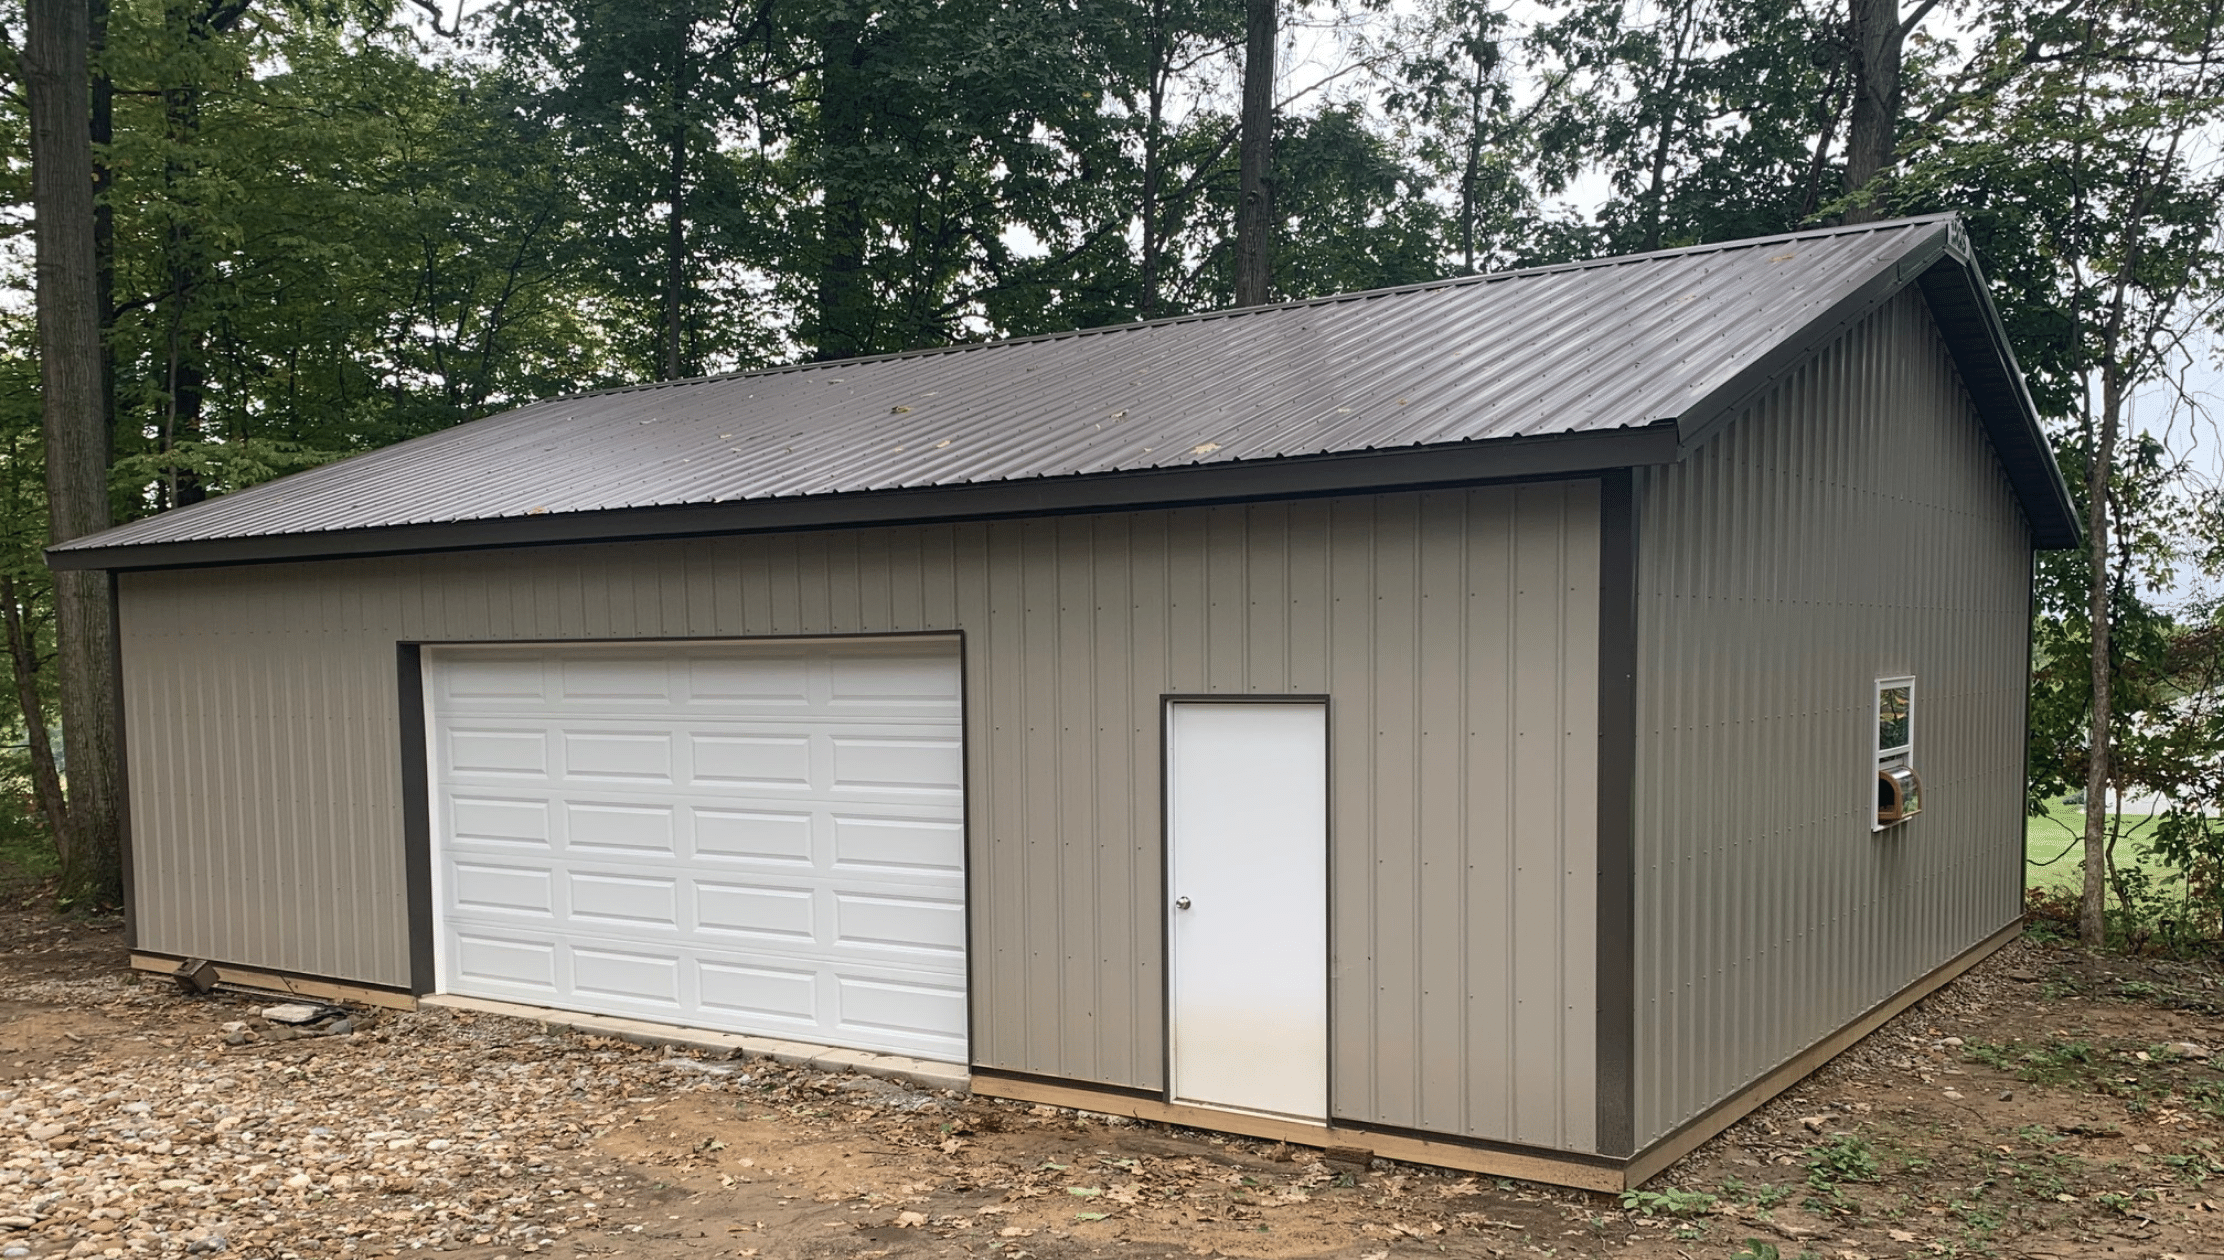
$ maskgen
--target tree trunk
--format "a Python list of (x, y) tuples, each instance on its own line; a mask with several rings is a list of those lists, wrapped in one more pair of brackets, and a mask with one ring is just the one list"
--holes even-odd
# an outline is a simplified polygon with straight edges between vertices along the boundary
[[(2108, 509), (2114, 450), (2119, 432), (2124, 389), (2116, 347), (2121, 328), (2120, 309), (2111, 312), (2101, 363), (2102, 410), (2094, 440), (2087, 490), (2089, 663), (2092, 690), (2089, 725), (2082, 879), (2078, 926), (2080, 942), (2093, 949), (2105, 946), (2107, 818), (2106, 798), (2111, 778), (2110, 751), (2112, 728)], [(2125, 285), (2117, 285), (2115, 301), (2123, 301)]]
[[(88, 65), (89, 19), (87, 0), (29, 0), (22, 62), (31, 127), (37, 313), (50, 537), (59, 543), (109, 525), (105, 420)], [(70, 570), (55, 579), (59, 676), (69, 770), (69, 836), (64, 849), (61, 892), (66, 899), (115, 903), (121, 896), (120, 772), (112, 591), (108, 573)]]
[(1238, 306), (1259, 306), (1269, 300), (1270, 268), (1269, 252), (1273, 210), (1272, 159), (1277, 18), (1276, 0), (1246, 0), (1245, 63), (1240, 128), (1240, 190), (1236, 238), (1235, 300)]
[(19, 588), (13, 576), (0, 575), (0, 623), (4, 623), (6, 642), (19, 708), (25, 725), (27, 745), (32, 760), (34, 797), (60, 852), (68, 827), (68, 813), (52, 747), (43, 701), (39, 691), (36, 645), (26, 624)]
[(1845, 223), (1871, 222), (1886, 217), (1885, 202), (1875, 181), (1894, 163), (1903, 34), (1896, 0), (1850, 0), (1850, 38), (1854, 88), (1847, 154), (1846, 191), (1868, 191), (1868, 199), (1846, 211)]
[(115, 354), (112, 338), (115, 316), (115, 238), (113, 209), (107, 198), (114, 179), (106, 153), (113, 139), (114, 80), (107, 66), (107, 39), (110, 11), (110, 0), (90, 0), (89, 53), (92, 75), (90, 126), (93, 145), (97, 298), (102, 344), (103, 464), (113, 463), (117, 419)]
[(1143, 237), (1140, 292), (1138, 308), (1139, 318), (1156, 318), (1158, 303), (1158, 280), (1163, 242), (1163, 217), (1159, 203), (1162, 175), (1160, 164), (1168, 49), (1163, 0), (1149, 0), (1147, 111), (1145, 131), (1144, 176), (1140, 209)]
[(822, 202), (818, 243), (816, 305), (807, 339), (817, 360), (843, 359), (867, 353), (873, 345), (871, 277), (866, 266), (868, 221), (856, 183), (862, 177), (858, 167), (869, 130), (872, 105), (864, 71), (867, 33), (863, 19), (847, 11), (835, 11), (823, 24), (819, 34), (822, 85), (819, 103), (818, 132)]
[(676, 21), (675, 61), (669, 81), (669, 150), (664, 194), (667, 200), (667, 230), (663, 286), (662, 379), (675, 380), (687, 375), (683, 345), (685, 313), (686, 235), (685, 189), (688, 166), (688, 137), (686, 71), (690, 55), (690, 16), (680, 12)]

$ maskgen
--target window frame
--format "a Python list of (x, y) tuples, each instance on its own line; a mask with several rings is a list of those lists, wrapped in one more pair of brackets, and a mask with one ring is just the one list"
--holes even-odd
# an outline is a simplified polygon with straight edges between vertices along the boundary
[[(1871, 759), (1870, 791), (1868, 798), (1870, 831), (1880, 832), (1901, 826), (1915, 814), (1889, 823), (1880, 822), (1880, 773), (1894, 764), (1914, 770), (1918, 777), (1915, 755), (1918, 744), (1918, 675), (1906, 674), (1875, 678), (1869, 713)], [(1906, 741), (1889, 749), (1883, 748), (1881, 723), (1883, 695), (1886, 691), (1900, 688), (1906, 692)]]

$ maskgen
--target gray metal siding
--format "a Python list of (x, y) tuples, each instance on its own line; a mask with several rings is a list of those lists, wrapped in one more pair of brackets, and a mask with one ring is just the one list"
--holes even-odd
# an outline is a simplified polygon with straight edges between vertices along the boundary
[(1328, 693), (1333, 744), (1333, 1110), (1348, 1119), (1574, 1150), (1592, 1150), (1598, 486), (1572, 482), (1094, 516), (120, 574), (141, 937), (147, 949), (397, 986), (409, 982), (394, 644), (400, 641), (579, 640), (962, 631), (965, 666), (973, 1057), (980, 1066), (1159, 1089), (1165, 1072), (1160, 697), (1172, 694)]
[[(1909, 292), (1867, 319), (1681, 464), (1647, 471), (1641, 496), (1635, 1144), (1642, 1147), (2009, 922), (2019, 912), (2031, 550), (2019, 508), (1923, 301)], [(1917, 764), (1924, 781), (1924, 813), (1897, 828), (1871, 834), (1872, 688), (1878, 676), (1917, 675)]]

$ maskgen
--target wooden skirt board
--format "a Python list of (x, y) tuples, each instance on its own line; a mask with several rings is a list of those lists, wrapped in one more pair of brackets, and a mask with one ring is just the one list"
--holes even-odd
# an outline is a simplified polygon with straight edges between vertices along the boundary
[(1320, 1149), (1339, 1145), (1365, 1148), (1382, 1158), (1609, 1193), (1638, 1187), (1803, 1079), (1895, 1017), (1982, 962), (2018, 936), (2022, 927), (2017, 920), (1865, 1012), (1628, 1159), (1494, 1148), (1427, 1134), (1400, 1134), (1350, 1128), (1341, 1121), (1327, 1126), (1209, 1108), (1187, 1106), (1125, 1092), (985, 1071), (972, 1074), (972, 1091), (977, 1094), (1191, 1127)]
[[(350, 1003), (406, 1011), (418, 1009), (418, 1001), (412, 994), (390, 989), (242, 967), (220, 963), (215, 965), (218, 983), (269, 993), (307, 998), (320, 1001)], [(137, 971), (165, 975), (173, 973), (184, 959), (176, 957), (134, 951), (130, 957), (130, 965)]]
[(980, 1095), (1044, 1104), (1288, 1143), (1312, 1149), (1345, 1146), (1367, 1149), (1380, 1158), (1613, 1193), (1626, 1188), (1621, 1164), (1591, 1156), (1569, 1159), (1557, 1154), (1539, 1155), (1438, 1140), (1435, 1136), (1411, 1136), (1286, 1120), (1280, 1118), (1172, 1103), (1157, 1099), (1050, 1082), (974, 1072), (971, 1091)]

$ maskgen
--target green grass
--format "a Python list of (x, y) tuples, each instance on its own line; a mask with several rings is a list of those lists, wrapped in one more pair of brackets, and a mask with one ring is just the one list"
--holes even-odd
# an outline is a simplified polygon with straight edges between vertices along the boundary
[[(2084, 826), (2082, 807), (2048, 800), (2046, 816), (2031, 816), (2027, 821), (2028, 884), (2032, 887), (2077, 889), (2080, 885), (2082, 856), (2081, 836)], [(2114, 853), (2118, 861), (2127, 865), (2143, 863), (2150, 877), (2160, 879), (2169, 869), (2146, 857), (2146, 845), (2154, 825), (2151, 820), (2129, 814), (2121, 820), (2125, 836)], [(2109, 820), (2112, 827), (2118, 820), (2111, 814)]]

